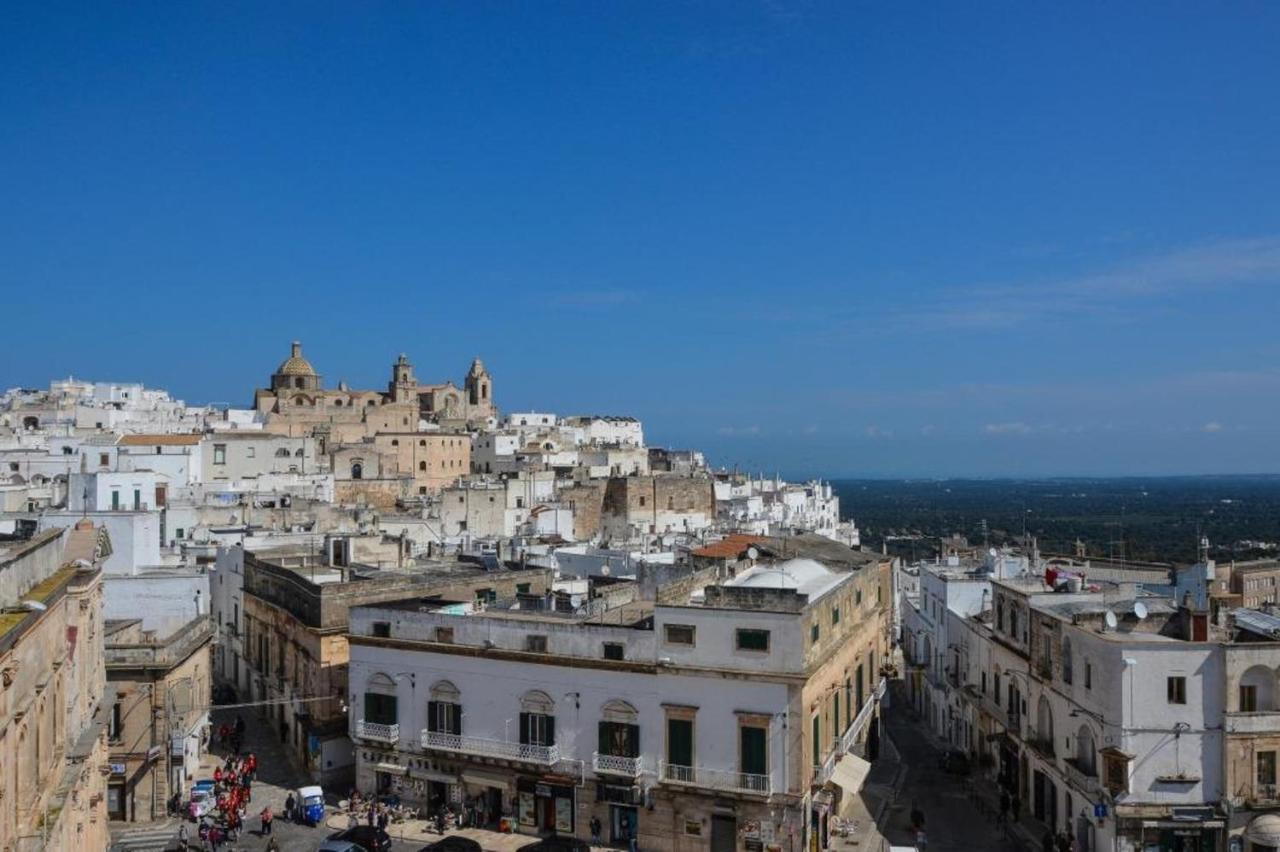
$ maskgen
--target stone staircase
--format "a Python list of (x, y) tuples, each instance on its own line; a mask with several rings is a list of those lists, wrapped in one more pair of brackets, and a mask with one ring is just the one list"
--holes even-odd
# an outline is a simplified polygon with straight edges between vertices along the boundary
[(179, 821), (174, 818), (161, 822), (150, 823), (141, 827), (112, 832), (112, 843), (109, 852), (163, 852), (164, 850), (177, 848), (177, 836)]

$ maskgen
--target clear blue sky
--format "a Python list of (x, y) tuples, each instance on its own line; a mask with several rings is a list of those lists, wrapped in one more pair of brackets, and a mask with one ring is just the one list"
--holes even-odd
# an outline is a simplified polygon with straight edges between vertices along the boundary
[(1276, 471), (1280, 418), (1280, 50), (1280, 8), (1271, 4), (787, 3), (465, 3), (10, 3), (0, 10), (0, 305), (5, 339), (0, 386), (45, 384), (53, 376), (145, 381), (192, 401), (248, 402), (297, 337), (328, 382), (381, 386), (398, 351), (408, 351), (424, 380), (460, 379), (473, 355), (485, 357), (502, 408), (636, 414), (655, 442), (704, 448), (716, 462), (801, 474), (1001, 475)]

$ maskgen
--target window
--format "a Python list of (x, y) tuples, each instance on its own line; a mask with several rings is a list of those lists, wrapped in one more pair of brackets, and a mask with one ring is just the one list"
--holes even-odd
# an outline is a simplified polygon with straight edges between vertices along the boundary
[(218, 465), (226, 465), (226, 444), (215, 444), (213, 450), (213, 464)]
[[(256, 458), (256, 448), (252, 446), (246, 447), (246, 458)], [(287, 456), (288, 452), (289, 451), (285, 450), (284, 452)], [(281, 454), (277, 451), (277, 456)]]
[(695, 646), (695, 626), (668, 624), (664, 626), (664, 637), (666, 644), (691, 646)]
[[(692, 768), (694, 762), (694, 731), (692, 718), (678, 717), (669, 716), (667, 720), (667, 763), (674, 767)], [(677, 780), (685, 780), (678, 775), (673, 777)]]
[(1186, 678), (1183, 676), (1172, 676), (1167, 678), (1167, 701), (1171, 704), (1186, 704)]
[(431, 688), (428, 708), (427, 729), (429, 733), (437, 733), (453, 735), (461, 735), (462, 709), (460, 703), (460, 693), (453, 684), (447, 681), (440, 681)]
[(737, 629), (736, 634), (736, 646), (738, 650), (756, 651), (765, 652), (769, 651), (770, 637), (770, 631), (758, 629)]
[(831, 620), (833, 627), (839, 624), (840, 620), (840, 610), (838, 606), (833, 606), (831, 613)]
[(118, 701), (113, 704), (111, 716), (108, 729), (108, 739), (112, 742), (118, 742), (121, 740), (123, 731), (122, 725), (123, 721), (122, 714), (122, 703)]
[(518, 583), (516, 587), (516, 591), (518, 595), (526, 595), (530, 593), (531, 583)]
[(437, 626), (434, 633), (436, 643), (452, 644), (454, 640), (454, 629), (450, 627)]
[(1092, 667), (1091, 662), (1087, 661), (1085, 663), (1085, 669), (1084, 676), (1085, 678), (1084, 685), (1086, 689), (1092, 689)]
[(390, 725), (398, 723), (397, 708), (397, 698), (394, 693), (395, 683), (384, 675), (377, 675), (371, 681), (364, 697), (364, 721), (377, 724)]
[(1273, 787), (1276, 783), (1276, 751), (1258, 751), (1256, 755), (1256, 770), (1257, 784), (1261, 787)]
[(611, 701), (603, 707), (603, 719), (598, 725), (598, 750), (600, 754), (619, 757), (634, 758), (640, 756), (640, 731), (637, 722), (638, 715), (631, 705), (622, 701)]
[(815, 621), (811, 626), (811, 643), (817, 643), (820, 638), (820, 625)]
[(175, 535), (176, 539), (180, 540), (184, 538), (184, 528), (176, 528)]
[(1257, 708), (1257, 689), (1255, 685), (1242, 685), (1239, 688), (1239, 712), (1256, 712)]
[(109, 466), (109, 454), (104, 453), (99, 455), (99, 466), (105, 467)]
[(554, 705), (550, 698), (543, 693), (535, 691), (527, 694), (522, 700), (520, 718), (520, 744), (547, 747), (555, 745), (555, 726)]
[(640, 496), (639, 499), (639, 506), (643, 508), (646, 504), (646, 497), (644, 496)]
[(603, 645), (603, 658), (607, 660), (615, 660), (620, 661), (624, 659), (624, 655), (625, 647), (623, 643), (613, 642), (605, 642)]
[(812, 760), (813, 766), (817, 767), (821, 765), (822, 761), (821, 750), (821, 729), (820, 716), (816, 714), (812, 717), (811, 726), (811, 738)]
[(747, 775), (763, 776), (768, 774), (767, 763), (767, 729), (759, 726), (743, 724), (739, 729), (740, 743), (740, 772)]
[(1062, 678), (1065, 684), (1073, 684), (1073, 661), (1071, 644), (1069, 638), (1063, 637), (1061, 646), (1062, 662)]
[(855, 604), (860, 607), (862, 603), (862, 592), (860, 589), (856, 591), (855, 598)]
[(388, 638), (390, 637), (390, 622), (373, 622), (371, 628), (371, 635), (375, 637)]
[(540, 653), (547, 653), (547, 637), (544, 635), (528, 635), (525, 641), (525, 650), (529, 652)]
[(113, 490), (111, 493), (111, 507), (113, 511), (120, 510), (120, 494), (118, 490)]

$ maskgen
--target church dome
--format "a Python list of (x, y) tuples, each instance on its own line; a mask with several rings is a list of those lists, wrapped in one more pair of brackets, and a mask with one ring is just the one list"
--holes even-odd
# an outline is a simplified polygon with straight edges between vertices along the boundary
[(302, 355), (300, 342), (294, 341), (292, 345), (291, 356), (280, 364), (275, 375), (290, 376), (300, 376), (313, 377), (317, 375), (313, 367)]

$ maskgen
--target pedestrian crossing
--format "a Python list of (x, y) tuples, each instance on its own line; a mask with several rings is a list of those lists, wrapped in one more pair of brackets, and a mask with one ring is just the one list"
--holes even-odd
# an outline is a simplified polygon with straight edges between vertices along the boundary
[(176, 847), (178, 824), (171, 821), (164, 824), (125, 831), (115, 837), (110, 848), (111, 852), (162, 852), (167, 849)]

